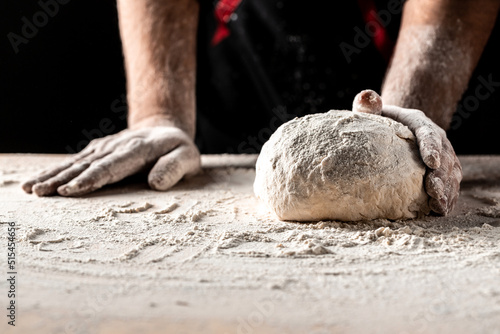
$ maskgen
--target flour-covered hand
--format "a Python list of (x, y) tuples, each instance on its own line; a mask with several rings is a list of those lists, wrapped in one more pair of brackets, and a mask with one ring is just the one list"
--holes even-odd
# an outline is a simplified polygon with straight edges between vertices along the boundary
[(388, 105), (383, 105), (382, 115), (395, 120), (405, 125), (415, 134), (420, 152), (423, 160), (428, 169), (426, 176), (425, 185), (427, 194), (431, 197), (429, 203), (431, 210), (441, 215), (446, 215), (451, 212), (457, 201), (459, 195), (460, 183), (462, 179), (462, 168), (451, 144), (447, 138), (445, 131), (425, 115), (422, 111), (414, 109), (409, 109)]
[(173, 186), (185, 175), (196, 173), (200, 167), (200, 154), (193, 141), (185, 132), (176, 127), (164, 126), (157, 126), (131, 130), (127, 129), (113, 135), (93, 140), (85, 149), (71, 158), (66, 162), (45, 171), (22, 184), (22, 188), (29, 193), (33, 192), (39, 196), (44, 196), (58, 194), (64, 196), (80, 196), (96, 190), (108, 184), (114, 183), (145, 169), (152, 167), (148, 177), (150, 187), (157, 190), (165, 190)]

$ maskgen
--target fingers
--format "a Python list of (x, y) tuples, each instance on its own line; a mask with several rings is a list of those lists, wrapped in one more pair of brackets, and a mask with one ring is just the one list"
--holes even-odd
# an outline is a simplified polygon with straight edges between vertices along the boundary
[(388, 105), (383, 105), (382, 115), (393, 119), (407, 126), (415, 135), (422, 159), (427, 166), (432, 169), (436, 169), (440, 167), (441, 162), (442, 138), (446, 138), (446, 133), (423, 113), (422, 111), (414, 109), (409, 109)]
[(381, 115), (382, 113), (382, 100), (380, 96), (376, 92), (372, 90), (364, 90), (359, 93), (355, 96), (353, 103), (352, 111), (359, 112)]
[(102, 159), (95, 161), (79, 175), (66, 184), (62, 185), (57, 188), (57, 192), (63, 196), (78, 196), (83, 195), (98, 189), (105, 185), (119, 181), (126, 177), (139, 172), (144, 166), (148, 164), (153, 157), (150, 157), (148, 149), (139, 149), (135, 150), (121, 149), (103, 157)]
[(455, 175), (459, 174), (459, 177), (455, 176), (455, 177), (451, 179), (454, 181), (452, 185), (450, 200), (448, 204), (448, 209), (446, 214), (452, 211), (456, 204), (458, 200), (460, 191), (460, 182), (462, 178), (461, 168), (460, 167), (460, 172), (457, 171), (459, 170), (455, 167), (454, 171)]
[(449, 141), (445, 138), (443, 139), (442, 162), (441, 166), (437, 169), (428, 172), (425, 183), (426, 191), (431, 198), (429, 201), (429, 205), (431, 210), (441, 215), (446, 215), (451, 212), (458, 199), (460, 186), (460, 182), (462, 178), (462, 171), (460, 163)]
[(94, 139), (82, 151), (68, 159), (68, 161), (57, 167), (44, 172), (35, 178), (27, 181), (21, 187), (28, 193), (34, 192), (37, 196), (44, 196), (56, 194), (58, 187), (70, 181), (75, 178), (88, 168), (93, 161), (96, 161), (109, 154), (112, 150), (112, 146), (118, 135), (111, 135), (106, 137)]
[(54, 194), (59, 186), (68, 182), (76, 177), (89, 167), (90, 163), (78, 163), (73, 165), (65, 170), (64, 170), (44, 182), (38, 183), (34, 185), (32, 189), (35, 194), (39, 196), (46, 196)]
[(170, 188), (182, 179), (186, 175), (197, 172), (200, 168), (201, 163), (200, 160), (200, 153), (194, 144), (185, 144), (180, 146), (165, 156), (161, 157), (149, 173), (148, 180), (150, 187), (156, 190), (166, 190)]
[[(54, 169), (49, 173), (46, 173), (43, 178), (38, 177), (31, 186), (30, 190), (38, 196), (47, 196), (56, 194), (56, 191), (59, 186), (68, 182), (77, 176), (90, 166), (91, 162), (101, 158), (107, 154), (103, 152), (99, 153), (94, 153), (90, 150), (86, 152), (81, 152), (73, 157), (66, 163)], [(45, 177), (50, 175), (50, 177)]]
[(32, 193), (32, 189), (35, 184), (43, 182), (53, 177), (70, 167), (72, 164), (71, 162), (67, 162), (52, 169), (44, 171), (34, 178), (29, 180), (25, 181), (21, 186), (24, 191), (28, 193)]
[(432, 169), (436, 169), (440, 167), (441, 163), (442, 139), (440, 135), (430, 127), (426, 127), (422, 126), (422, 127), (416, 129), (415, 134), (422, 159), (427, 166)]
[(455, 178), (449, 178), (446, 183), (445, 189), (448, 195), (440, 199), (431, 197), (429, 201), (429, 206), (431, 210), (440, 215), (446, 216), (448, 214), (452, 211), (458, 199), (459, 195), (459, 188), (460, 182)]
[[(42, 183), (56, 176), (60, 173), (71, 167), (76, 163), (86, 158), (94, 152), (92, 142), (85, 148), (85, 149), (78, 153), (72, 156), (65, 162), (54, 168), (46, 170), (42, 172), (37, 176), (24, 182), (21, 186), (24, 191), (28, 193), (32, 193), (35, 185)], [(41, 190), (48, 187), (46, 186), (38, 186), (39, 192), (35, 192), (38, 196), (42, 196), (49, 195), (55, 193), (55, 191), (49, 192), (46, 190)], [(40, 194), (45, 193), (42, 195)]]
[(447, 213), (447, 208), (450, 201), (449, 194), (452, 189), (450, 187), (450, 181), (448, 175), (441, 168), (436, 170), (432, 170), (428, 173), (426, 178), (425, 187), (426, 191), (430, 197), (429, 203), (431, 210), (439, 214), (443, 215)]

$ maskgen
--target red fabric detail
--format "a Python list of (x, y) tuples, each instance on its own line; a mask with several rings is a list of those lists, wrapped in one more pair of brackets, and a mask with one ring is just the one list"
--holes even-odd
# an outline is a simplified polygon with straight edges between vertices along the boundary
[(232, 15), (242, 0), (219, 0), (215, 7), (215, 18), (217, 22), (217, 27), (212, 39), (211, 43), (212, 47), (218, 44), (230, 35), (230, 31), (226, 24), (230, 21)]
[(377, 10), (374, 0), (357, 0), (359, 6), (362, 12), (363, 17), (367, 28), (370, 28), (371, 34), (373, 34), (372, 41), (373, 39), (374, 44), (383, 57), (388, 61), (389, 61), (392, 55), (394, 48), (394, 43), (389, 37), (385, 26), (378, 19)]

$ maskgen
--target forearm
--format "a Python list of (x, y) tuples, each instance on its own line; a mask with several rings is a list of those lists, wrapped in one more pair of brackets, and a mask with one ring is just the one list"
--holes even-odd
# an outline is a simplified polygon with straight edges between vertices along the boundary
[(129, 128), (136, 128), (145, 125), (154, 125), (167, 124), (176, 126), (185, 131), (193, 138), (195, 130), (195, 102), (196, 36), (198, 16), (198, 4), (196, 0), (117, 0), (121, 34), (127, 79), (127, 95), (129, 111), (128, 118)]
[(408, 0), (405, 5), (401, 27), (394, 55), (385, 78), (382, 93), (383, 103), (422, 110), (435, 122), (444, 129), (448, 128), (457, 104), (466, 88), (472, 73), (477, 64), (495, 22), (500, 1), (496, 0)]

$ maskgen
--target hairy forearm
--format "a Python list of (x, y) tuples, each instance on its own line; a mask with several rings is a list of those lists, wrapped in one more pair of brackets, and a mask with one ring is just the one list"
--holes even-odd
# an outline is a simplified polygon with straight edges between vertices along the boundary
[(500, 1), (493, 0), (410, 0), (405, 3), (402, 23), (394, 55), (385, 78), (382, 93), (383, 103), (422, 110), (435, 122), (444, 129), (448, 128), (457, 104), (466, 88), (472, 73), (480, 57), (495, 22)]
[(119, 22), (124, 54), (127, 79), (127, 96), (129, 109), (128, 120), (129, 128), (136, 128), (145, 125), (156, 125), (167, 124), (176, 126), (187, 132), (190, 136), (194, 138), (195, 126), (195, 102), (196, 36), (198, 16), (198, 4), (196, 0), (118, 0)]

